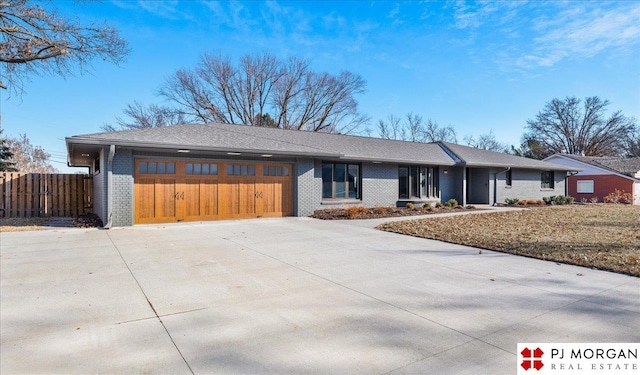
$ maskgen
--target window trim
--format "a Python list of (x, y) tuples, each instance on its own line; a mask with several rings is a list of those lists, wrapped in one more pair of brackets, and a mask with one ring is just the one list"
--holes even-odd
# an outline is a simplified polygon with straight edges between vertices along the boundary
[[(438, 166), (428, 165), (402, 165), (398, 165), (398, 199), (401, 200), (426, 199), (439, 199), (439, 185), (440, 179)], [(407, 197), (401, 197), (400, 174), (400, 169), (404, 168), (407, 169)], [(429, 179), (428, 175), (429, 170), (432, 174), (431, 180), (433, 185), (426, 186), (429, 184)], [(436, 193), (433, 196), (424, 194), (425, 190), (429, 193)], [(417, 183), (415, 180), (415, 175), (419, 176)], [(418, 195), (413, 195), (413, 194), (417, 188)]]
[(513, 185), (513, 175), (512, 170), (510, 167), (505, 173), (505, 186), (508, 187), (512, 187)]
[[(343, 163), (327, 161), (323, 161), (321, 164), (321, 174), (322, 186), (321, 195), (323, 201), (362, 201), (362, 165), (359, 163)], [(336, 189), (335, 172), (337, 164), (344, 166), (344, 174), (345, 176), (344, 185), (345, 197), (336, 197)], [(356, 166), (358, 175), (355, 182), (356, 192), (356, 197), (350, 197), (351, 185), (350, 186), (349, 170), (351, 166)], [(325, 165), (331, 165), (331, 197), (325, 197), (325, 184), (327, 183), (325, 180)]]
[[(594, 180), (577, 180), (576, 183), (576, 193), (581, 194), (593, 194), (595, 190), (595, 185)], [(589, 184), (586, 186), (590, 185), (590, 191), (581, 190), (579, 187), (585, 183)]]
[(555, 178), (554, 171), (543, 171), (541, 174), (541, 189), (547, 190), (551, 190), (555, 189)]

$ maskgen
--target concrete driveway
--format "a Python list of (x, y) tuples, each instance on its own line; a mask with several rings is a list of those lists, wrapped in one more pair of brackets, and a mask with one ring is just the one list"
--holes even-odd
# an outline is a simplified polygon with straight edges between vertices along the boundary
[(517, 366), (516, 342), (640, 342), (640, 279), (622, 275), (503, 254), (383, 232), (342, 221), (318, 221), (306, 217), (143, 226), (112, 230), (68, 229), (0, 234), (1, 316), (0, 373), (138, 373), (205, 374), (209, 373), (400, 374), (514, 374)]

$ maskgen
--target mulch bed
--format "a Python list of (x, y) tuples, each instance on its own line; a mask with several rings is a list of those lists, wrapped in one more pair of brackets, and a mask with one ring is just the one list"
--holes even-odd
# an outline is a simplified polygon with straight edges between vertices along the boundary
[(356, 207), (315, 210), (311, 217), (324, 220), (344, 220), (373, 219), (410, 216), (425, 215), (454, 212), (469, 211), (478, 210), (472, 206), (463, 207), (459, 206), (454, 208), (448, 207), (431, 207), (427, 208), (417, 207), (412, 209), (408, 208), (388, 207), (379, 207), (367, 208), (360, 206)]
[[(51, 218), (39, 217), (33, 218), (0, 218), (0, 232), (34, 231), (52, 227), (51, 222)], [(103, 224), (100, 218), (94, 214), (85, 214), (72, 218), (71, 223), (73, 227), (82, 228), (102, 227)]]
[(85, 228), (98, 227), (102, 227), (103, 223), (101, 219), (97, 215), (93, 214), (87, 214), (81, 215), (73, 218), (73, 223), (75, 227)]

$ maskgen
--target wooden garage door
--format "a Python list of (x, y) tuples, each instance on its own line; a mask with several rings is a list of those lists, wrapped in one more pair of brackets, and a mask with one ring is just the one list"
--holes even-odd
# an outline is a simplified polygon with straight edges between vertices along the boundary
[(269, 164), (245, 162), (195, 161), (179, 160), (135, 159), (135, 223), (151, 223), (279, 216), (293, 215), (292, 186), (292, 164)]

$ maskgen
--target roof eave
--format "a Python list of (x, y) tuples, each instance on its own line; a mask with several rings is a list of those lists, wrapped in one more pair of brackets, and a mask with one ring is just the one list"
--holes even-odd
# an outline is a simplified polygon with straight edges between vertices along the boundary
[(253, 155), (268, 154), (283, 156), (289, 156), (324, 157), (341, 158), (342, 154), (326, 152), (312, 152), (314, 153), (305, 152), (287, 151), (268, 149), (255, 149), (235, 148), (213, 147), (181, 144), (169, 143), (145, 142), (116, 140), (112, 139), (100, 139), (80, 137), (66, 137), (68, 152), (72, 149), (69, 147), (73, 144), (94, 145), (98, 147), (113, 145), (120, 147), (136, 149), (149, 149), (170, 150), (174, 151), (181, 150), (188, 150), (191, 152), (207, 152), (220, 153), (235, 152), (243, 154), (249, 154)]

